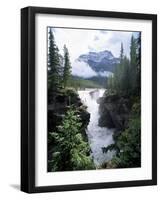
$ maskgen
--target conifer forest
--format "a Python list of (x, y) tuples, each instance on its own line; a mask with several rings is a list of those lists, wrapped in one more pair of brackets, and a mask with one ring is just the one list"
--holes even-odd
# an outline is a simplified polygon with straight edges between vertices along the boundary
[(47, 149), (48, 154), (47, 159), (47, 172), (83, 170), (92, 170), (122, 168), (132, 168), (141, 167), (141, 32), (133, 32), (105, 30), (74, 29), (64, 28), (47, 27), (47, 104), (47, 127), (48, 125), (47, 136), (48, 142)]

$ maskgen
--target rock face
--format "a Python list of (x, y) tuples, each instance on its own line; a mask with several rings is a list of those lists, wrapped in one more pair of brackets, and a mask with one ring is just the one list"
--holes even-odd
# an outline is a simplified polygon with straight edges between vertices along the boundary
[(82, 104), (77, 92), (76, 91), (72, 89), (68, 89), (64, 90), (63, 89), (58, 92), (59, 91), (53, 91), (51, 96), (54, 98), (50, 99), (48, 107), (48, 132), (52, 132), (56, 131), (56, 126), (60, 125), (63, 118), (70, 105), (72, 105), (76, 107), (78, 111), (78, 113), (81, 119), (82, 125), (82, 133), (85, 133), (85, 130), (89, 122), (90, 116), (91, 115), (87, 112), (86, 107)]
[[(71, 105), (77, 108), (78, 114), (81, 120), (82, 125), (81, 130), (80, 130), (84, 140), (87, 141), (86, 129), (90, 119), (90, 115), (87, 111), (85, 106), (82, 104), (77, 92), (73, 89), (59, 89), (59, 91), (50, 91), (50, 95), (48, 92), (48, 133), (51, 132), (57, 131), (57, 129), (56, 127), (60, 125), (64, 117), (66, 112), (69, 108)], [(50, 140), (50, 136), (48, 134), (48, 161), (51, 161), (52, 159), (53, 154), (55, 151), (55, 146), (56, 144), (54, 140)], [(48, 171), (52, 171), (49, 169), (48, 167)]]
[(109, 95), (102, 97), (99, 101), (100, 105), (99, 110), (100, 114), (99, 125), (103, 127), (114, 128), (118, 131), (116, 132), (118, 132), (126, 128), (128, 122), (130, 110), (129, 100), (125, 97), (120, 97), (116, 95)]
[(82, 61), (86, 63), (96, 72), (100, 75), (104, 76), (105, 72), (114, 72), (115, 67), (119, 62), (119, 58), (115, 58), (111, 52), (112, 51), (104, 50), (106, 51), (94, 52), (90, 52), (87, 54), (80, 55), (78, 59), (77, 60), (81, 62), (83, 62)]

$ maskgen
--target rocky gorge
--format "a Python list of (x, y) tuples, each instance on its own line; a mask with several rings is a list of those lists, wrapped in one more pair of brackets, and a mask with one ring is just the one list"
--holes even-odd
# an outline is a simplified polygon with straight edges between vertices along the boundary
[[(89, 112), (87, 112), (86, 106), (84, 106), (78, 94), (75, 89), (71, 88), (63, 89), (62, 87), (61, 89), (54, 91), (49, 91), (53, 94), (49, 94), (48, 97), (48, 144), (48, 160), (50, 161), (52, 158), (53, 153), (56, 151), (55, 145), (55, 141), (51, 138), (50, 137), (50, 133), (53, 132), (57, 131), (57, 127), (61, 124), (65, 116), (65, 114), (69, 109), (72, 105), (72, 107), (77, 109), (78, 113), (77, 114), (79, 115), (81, 124), (81, 133), (83, 137), (84, 141), (87, 141), (86, 129), (90, 119), (90, 115)], [(50, 164), (48, 167), (48, 171), (52, 171), (50, 169)]]
[(55, 131), (56, 127), (60, 124), (65, 114), (69, 107), (70, 106), (76, 107), (78, 109), (78, 113), (81, 119), (82, 126), (82, 130), (86, 128), (89, 122), (90, 116), (91, 115), (87, 112), (86, 108), (81, 101), (81, 100), (77, 92), (73, 89), (67, 88), (69, 89), (62, 89), (58, 91), (53, 92), (52, 96), (53, 98), (49, 100), (48, 109), (48, 131), (51, 132)]
[(141, 119), (140, 121), (141, 109), (140, 99), (137, 95), (130, 96), (117, 94), (113, 94), (106, 90), (102, 98), (98, 99), (99, 107), (99, 112), (100, 116), (99, 121), (99, 126), (103, 127), (112, 128), (114, 129), (113, 135), (113, 139), (114, 143), (101, 149), (105, 153), (112, 151), (116, 152), (112, 159), (107, 162), (103, 162), (102, 168), (121, 168), (140, 167), (141, 159), (141, 155), (140, 151), (141, 147), (141, 125), (140, 127)]
[(125, 96), (121, 96), (121, 97), (115, 94), (108, 94), (107, 90), (103, 97), (99, 99), (99, 114), (100, 112), (99, 125), (102, 127), (115, 128), (117, 131), (118, 132), (127, 128), (128, 121), (130, 113), (131, 106), (129, 98), (128, 98)]

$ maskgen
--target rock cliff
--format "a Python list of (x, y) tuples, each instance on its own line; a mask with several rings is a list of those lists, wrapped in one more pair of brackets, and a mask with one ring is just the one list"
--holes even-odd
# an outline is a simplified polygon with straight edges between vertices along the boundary
[(99, 125), (103, 127), (114, 128), (118, 131), (116, 132), (123, 130), (127, 127), (128, 119), (129, 119), (130, 109), (131, 105), (130, 104), (129, 99), (123, 96), (120, 97), (120, 96), (114, 94), (112, 95), (108, 94), (110, 95), (105, 94), (100, 100), (99, 98), (99, 105), (100, 103), (99, 109), (100, 117), (99, 121)]
[(85, 130), (89, 122), (90, 116), (90, 115), (87, 111), (85, 106), (82, 103), (79, 97), (77, 92), (73, 89), (62, 89), (58, 91), (52, 91), (52, 99), (50, 99), (48, 107), (48, 132), (52, 132), (56, 131), (56, 127), (61, 124), (61, 122), (66, 112), (71, 105), (77, 108), (78, 112), (79, 117), (80, 116), (82, 124), (82, 132), (83, 136), (85, 134)]

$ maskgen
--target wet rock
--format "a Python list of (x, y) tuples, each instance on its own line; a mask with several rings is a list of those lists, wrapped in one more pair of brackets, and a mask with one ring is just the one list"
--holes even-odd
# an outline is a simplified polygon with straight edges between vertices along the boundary
[(105, 96), (100, 99), (99, 102), (100, 106), (99, 107), (100, 118), (99, 119), (99, 125), (103, 127), (114, 128), (115, 128), (118, 130), (123, 130), (127, 125), (127, 124), (129, 117), (130, 111), (129, 104), (129, 100), (125, 97), (121, 97), (117, 95), (108, 95), (110, 96)]
[[(52, 96), (52, 98), (50, 98), (50, 101), (48, 105), (48, 132), (52, 132), (56, 131), (56, 127), (61, 124), (63, 118), (66, 112), (69, 108), (71, 105), (76, 107), (78, 109), (80, 118), (82, 123), (82, 133), (85, 134), (85, 129), (86, 129), (89, 122), (90, 116), (90, 115), (87, 111), (86, 107), (82, 105), (81, 99), (80, 99), (78, 94), (75, 90), (71, 88), (67, 89), (62, 89), (58, 91), (53, 91)], [(49, 95), (48, 99), (50, 97)]]
[(90, 113), (88, 112), (87, 111), (85, 106), (81, 106), (79, 109), (81, 121), (84, 127), (86, 128), (89, 122), (90, 118)]

